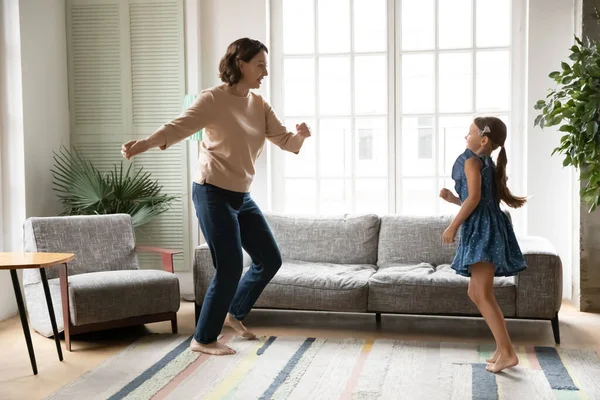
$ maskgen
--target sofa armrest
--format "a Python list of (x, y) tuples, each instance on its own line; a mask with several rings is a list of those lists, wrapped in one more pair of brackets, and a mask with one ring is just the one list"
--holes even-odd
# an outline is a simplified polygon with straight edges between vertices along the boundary
[(143, 252), (149, 252), (161, 255), (163, 271), (164, 270), (167, 272), (174, 273), (174, 262), (173, 257), (175, 254), (179, 254), (183, 253), (182, 251), (160, 248), (161, 247), (149, 246), (137, 245), (135, 248), (136, 251)]
[(562, 301), (562, 262), (555, 248), (547, 239), (540, 237), (523, 237), (518, 240), (528, 268), (516, 277), (516, 309), (518, 317), (531, 318), (553, 318), (560, 309)]
[[(194, 254), (193, 267), (194, 295), (195, 293), (196, 304), (201, 304), (207, 289), (214, 276), (214, 269), (212, 256), (207, 244), (206, 243), (196, 247)], [(249, 267), (252, 263), (251, 257), (243, 250), (243, 267), (245, 268)]]

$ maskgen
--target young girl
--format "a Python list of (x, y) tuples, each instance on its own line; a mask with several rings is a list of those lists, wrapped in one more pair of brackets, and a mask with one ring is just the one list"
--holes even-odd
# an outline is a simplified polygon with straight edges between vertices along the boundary
[[(527, 267), (513, 231), (509, 217), (500, 209), (500, 200), (514, 208), (524, 206), (525, 198), (514, 196), (507, 187), (506, 167), (507, 163), (506, 152), (504, 146), (507, 135), (506, 125), (499, 119), (494, 117), (475, 118), (465, 139), (467, 148), (458, 158), (453, 166), (452, 175), (459, 198), (447, 189), (442, 189), (440, 197), (461, 207), (458, 213), (443, 235), (443, 242), (453, 243), (460, 226), (461, 230), (458, 248), (452, 267), (458, 274), (470, 277), (468, 292), (470, 298), (476, 305), (492, 332), (496, 342), (496, 350), (492, 358), (488, 359), (487, 371), (497, 372), (517, 365), (519, 361), (510, 341), (503, 314), (495, 298), (493, 283), (494, 276), (513, 276)], [(497, 165), (492, 161), (491, 154), (500, 146)]]

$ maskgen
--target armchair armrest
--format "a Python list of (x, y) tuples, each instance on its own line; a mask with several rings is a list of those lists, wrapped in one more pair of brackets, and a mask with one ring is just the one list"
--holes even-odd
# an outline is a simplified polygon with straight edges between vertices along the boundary
[(527, 318), (554, 318), (561, 306), (562, 300), (562, 287), (563, 283), (562, 262), (555, 248), (547, 239), (540, 237), (521, 237), (518, 241), (528, 267), (516, 277), (516, 304), (517, 316)]
[(175, 254), (179, 254), (183, 253), (182, 251), (167, 249), (162, 248), (154, 246), (147, 246), (139, 245), (135, 247), (136, 251), (153, 253), (161, 255), (163, 269), (167, 272), (174, 273), (174, 264), (173, 257)]

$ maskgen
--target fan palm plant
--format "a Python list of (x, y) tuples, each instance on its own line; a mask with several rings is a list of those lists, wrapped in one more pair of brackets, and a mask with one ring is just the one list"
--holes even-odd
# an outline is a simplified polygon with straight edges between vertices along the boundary
[(86, 215), (124, 213), (131, 215), (133, 226), (138, 227), (150, 222), (153, 218), (167, 211), (171, 202), (179, 197), (161, 194), (162, 187), (156, 181), (151, 179), (150, 174), (142, 168), (133, 172), (131, 164), (125, 171), (123, 162), (113, 166), (113, 170), (103, 174), (89, 161), (82, 156), (76, 148), (69, 150), (63, 147), (59, 152), (54, 152), (55, 167), (52, 169), (54, 189), (64, 207), (63, 215)]

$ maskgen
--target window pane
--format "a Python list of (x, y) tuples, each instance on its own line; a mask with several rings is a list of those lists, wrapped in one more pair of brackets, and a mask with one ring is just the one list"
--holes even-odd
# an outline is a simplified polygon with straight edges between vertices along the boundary
[[(314, 4), (312, 1), (300, 0), (283, 0), (283, 49), (285, 54), (306, 54), (314, 52)], [(303, 29), (298, 29), (300, 25)]]
[[(329, 53), (350, 52), (350, 39), (351, 35), (350, 26), (350, 4), (349, 0), (319, 0), (318, 5), (319, 32), (318, 30), (319, 52), (324, 53)], [(307, 0), (296, 0), (299, 2), (304, 2)]]
[(435, 174), (434, 152), (433, 121), (433, 117), (412, 117), (410, 118), (403, 118), (402, 127), (402, 140), (401, 144), (402, 162), (402, 176), (431, 176)]
[(356, 169), (356, 175), (360, 177), (385, 177), (388, 175), (387, 156), (388, 149), (387, 122), (386, 118), (373, 118), (367, 119), (356, 119), (356, 147), (355, 151)]
[(510, 46), (511, 12), (511, 0), (477, 0), (476, 7), (476, 38), (478, 47), (506, 46)]
[(284, 59), (284, 93), (285, 115), (290, 116), (309, 116), (314, 115), (315, 109), (315, 90), (314, 85), (315, 79), (314, 58), (304, 58), (300, 59)]
[(284, 212), (292, 214), (316, 214), (316, 180), (312, 179), (286, 179), (284, 184), (285, 186), (285, 210)]
[(467, 48), (472, 46), (472, 0), (439, 0), (439, 24), (438, 39), (440, 48), (445, 49)]
[(350, 102), (351, 98), (350, 57), (325, 57), (319, 59), (319, 88), (320, 112), (324, 115), (347, 115), (351, 114), (351, 106)]
[(388, 202), (387, 179), (356, 179), (356, 213), (369, 213), (384, 214), (388, 212)]
[(351, 177), (352, 145), (351, 123), (349, 119), (321, 119), (318, 138), (320, 149), (320, 169), (321, 176), (328, 177)]
[(478, 111), (486, 111), (509, 110), (510, 76), (509, 51), (487, 51), (485, 52), (478, 52), (476, 56), (476, 66), (477, 70), (476, 77), (476, 103)]
[(436, 193), (436, 187), (435, 180), (431, 179), (404, 179), (402, 182), (402, 214), (407, 215), (416, 215), (423, 216), (436, 214), (436, 205), (439, 193)]
[(401, 85), (402, 97), (402, 113), (429, 113), (434, 112), (435, 102), (435, 86), (434, 77), (435, 73), (434, 54), (419, 54), (417, 55), (404, 55), (402, 58), (402, 81)]
[(359, 114), (387, 114), (387, 102), (388, 98), (387, 77), (387, 57), (384, 55), (380, 56), (355, 56), (355, 112)]
[[(284, 164), (284, 177), (316, 177), (316, 141), (311, 138), (305, 141), (299, 154), (296, 154), (288, 152), (283, 152)], [(310, 129), (314, 129), (314, 120), (308, 120), (304, 121), (298, 120), (289, 120), (289, 119), (284, 122), (290, 132), (296, 132), (295, 125), (304, 122), (312, 128)], [(313, 134), (318, 135), (318, 132), (313, 132)]]
[(352, 188), (350, 180), (336, 179), (327, 179), (321, 180), (320, 189), (320, 214), (337, 214), (350, 213), (352, 210)]
[(433, 0), (402, 0), (402, 50), (426, 50), (435, 48), (435, 18), (434, 9), (435, 5)]
[(387, 47), (387, 0), (354, 0), (354, 50), (358, 52), (371, 52), (386, 51)]
[(441, 112), (471, 112), (473, 107), (472, 102), (472, 52), (461, 53), (439, 54), (439, 108)]
[(439, 126), (438, 130), (439, 134), (439, 174), (445, 176), (451, 177), (452, 167), (458, 156), (464, 152), (466, 148), (466, 142), (465, 138), (468, 133), (471, 124), (474, 120), (469, 116), (458, 116), (456, 117), (443, 117), (439, 118)]
[[(442, 199), (438, 197), (439, 209), (439, 214), (446, 216), (452, 216), (457, 214), (460, 208), (456, 205), (449, 203)], [(455, 182), (451, 179), (443, 179), (439, 181), (439, 186), (440, 190), (443, 188), (449, 189), (454, 195), (458, 196), (455, 190)]]

